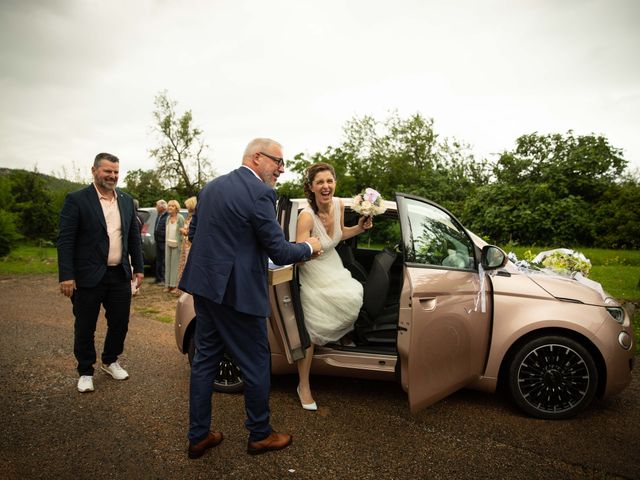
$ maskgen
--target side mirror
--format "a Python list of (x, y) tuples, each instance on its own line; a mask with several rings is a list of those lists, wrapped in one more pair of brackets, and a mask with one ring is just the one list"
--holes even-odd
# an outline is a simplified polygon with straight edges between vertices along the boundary
[(496, 246), (491, 245), (487, 245), (482, 248), (481, 258), (481, 262), (482, 266), (485, 270), (492, 270), (500, 268), (505, 266), (508, 260), (507, 254), (503, 250)]

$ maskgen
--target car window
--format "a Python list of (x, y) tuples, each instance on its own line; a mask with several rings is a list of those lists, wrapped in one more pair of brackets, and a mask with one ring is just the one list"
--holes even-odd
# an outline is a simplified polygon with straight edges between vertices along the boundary
[(150, 216), (150, 212), (143, 210), (139, 210), (137, 211), (141, 218), (144, 224), (148, 220)]
[[(389, 212), (382, 215), (375, 216), (373, 220), (374, 227), (371, 229), (362, 233), (356, 237), (357, 248), (361, 249), (380, 250), (393, 247), (399, 243), (401, 238), (400, 227), (395, 211)], [(356, 225), (359, 215), (349, 210), (349, 216), (354, 218), (347, 222), (347, 212), (345, 212), (345, 225)]]
[(408, 232), (403, 232), (406, 261), (426, 265), (453, 268), (474, 268), (474, 249), (471, 241), (462, 228), (448, 213), (433, 205), (406, 197), (406, 222), (408, 226)]

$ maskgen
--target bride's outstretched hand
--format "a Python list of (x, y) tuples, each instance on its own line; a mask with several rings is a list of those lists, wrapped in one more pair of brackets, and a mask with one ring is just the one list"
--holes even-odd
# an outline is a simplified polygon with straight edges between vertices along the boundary
[(371, 229), (373, 226), (373, 217), (371, 216), (361, 216), (358, 223), (361, 228), (366, 231), (367, 230)]

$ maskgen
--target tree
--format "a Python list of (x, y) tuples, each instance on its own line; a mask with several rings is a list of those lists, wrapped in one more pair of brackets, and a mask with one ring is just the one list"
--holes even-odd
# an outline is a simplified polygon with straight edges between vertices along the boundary
[(162, 198), (164, 199), (177, 198), (178, 196), (175, 191), (168, 191), (162, 183), (158, 174), (155, 170), (138, 170), (129, 171), (125, 177), (126, 187), (123, 189), (139, 201), (140, 207), (155, 206), (156, 201)]
[[(503, 152), (493, 169), (495, 179), (491, 184), (478, 189), (475, 196), (465, 203), (463, 221), (472, 229), (487, 235), (495, 242), (515, 241), (528, 244), (571, 246), (589, 246), (606, 242), (610, 245), (629, 245), (638, 235), (629, 235), (638, 229), (638, 220), (632, 221), (628, 212), (614, 213), (616, 199), (622, 198), (619, 183), (627, 162), (621, 157), (621, 150), (611, 146), (605, 137), (591, 135), (577, 136), (571, 130), (565, 134), (540, 135), (536, 133), (521, 136), (516, 141), (516, 149)], [(634, 204), (634, 190), (630, 187), (624, 191), (627, 204)]]
[(204, 154), (207, 147), (202, 137), (203, 131), (193, 125), (193, 118), (190, 110), (186, 111), (180, 116), (176, 111), (177, 102), (170, 100), (165, 90), (155, 97), (155, 109), (153, 113), (155, 124), (153, 128), (161, 145), (148, 151), (156, 159), (158, 176), (165, 182), (166, 186), (179, 192), (181, 196), (188, 197), (196, 194), (213, 175), (212, 167)]
[[(458, 208), (475, 187), (475, 182), (482, 184), (487, 182), (489, 177), (486, 162), (476, 162), (468, 147), (459, 142), (442, 139), (435, 133), (432, 120), (416, 114), (404, 119), (395, 112), (381, 122), (370, 116), (356, 117), (347, 122), (344, 128), (344, 141), (338, 148), (329, 148), (323, 153), (317, 153), (309, 157), (299, 154), (288, 168), (301, 176), (309, 164), (319, 161), (324, 161), (333, 165), (338, 177), (337, 196), (351, 196), (367, 187), (376, 188), (385, 198), (392, 199), (395, 192), (400, 191), (424, 196), (451, 208)], [(279, 189), (280, 193), (301, 192), (302, 178), (294, 182), (288, 182)]]
[(10, 175), (0, 175), (0, 204), (3, 209), (10, 210), (12, 206), (14, 201), (11, 189), (12, 185), (11, 179)]
[(15, 214), (9, 210), (13, 203), (13, 197), (11, 191), (11, 182), (9, 176), (0, 176), (0, 205), (3, 205), (0, 208), (0, 257), (5, 257), (16, 244), (20, 237), (15, 220)]
[(540, 135), (536, 133), (521, 136), (516, 141), (515, 151), (502, 153), (494, 169), (494, 173), (498, 182), (514, 185), (526, 183), (545, 183), (551, 185), (560, 197), (572, 195), (582, 198), (590, 202), (596, 201), (609, 185), (620, 177), (628, 163), (622, 156), (622, 150), (611, 146), (605, 137), (592, 135), (575, 136), (571, 130), (564, 135), (558, 134)]
[(495, 182), (478, 188), (473, 196), (467, 199), (461, 217), (462, 222), (471, 230), (483, 234), (493, 242), (504, 245), (509, 242), (515, 242), (523, 244), (535, 244), (569, 246), (578, 245), (578, 238), (582, 244), (587, 245), (593, 241), (594, 233), (594, 226), (589, 204), (580, 198), (571, 195), (559, 198), (547, 184), (539, 184), (513, 185)]
[(51, 241), (55, 239), (57, 214), (53, 207), (52, 198), (46, 187), (44, 180), (37, 172), (29, 172), (22, 170), (14, 170), (10, 176), (11, 193), (13, 200), (10, 209), (14, 213), (19, 233), (29, 240), (44, 240)]
[(604, 248), (640, 249), (640, 211), (638, 207), (640, 203), (640, 182), (631, 178), (626, 178), (622, 182), (611, 185), (594, 206), (593, 216), (596, 227), (596, 238), (595, 245)]
[(6, 256), (17, 243), (21, 236), (18, 232), (16, 225), (14, 214), (4, 209), (0, 208), (0, 257)]
[(333, 165), (338, 175), (337, 196), (351, 196), (367, 187), (377, 188), (388, 200), (398, 191), (428, 198), (447, 208), (472, 230), (486, 236), (493, 242), (504, 244), (510, 241), (548, 246), (597, 246), (621, 248), (640, 248), (640, 222), (637, 209), (629, 208), (640, 203), (640, 172), (625, 174), (626, 163), (621, 150), (611, 145), (605, 137), (593, 135), (557, 134), (542, 135), (535, 133), (518, 137), (515, 150), (503, 152), (495, 163), (475, 159), (468, 146), (461, 142), (438, 137), (432, 120), (416, 114), (404, 119), (393, 113), (381, 122), (370, 116), (355, 117), (345, 124), (343, 141), (339, 146), (311, 155), (297, 154), (287, 167), (301, 178), (281, 185), (280, 193), (292, 196), (302, 196), (302, 177), (307, 166), (320, 160)]

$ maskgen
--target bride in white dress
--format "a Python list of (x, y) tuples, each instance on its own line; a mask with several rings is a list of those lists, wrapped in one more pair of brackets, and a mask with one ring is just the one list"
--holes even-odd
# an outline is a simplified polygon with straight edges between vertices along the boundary
[(341, 201), (333, 197), (336, 186), (335, 171), (331, 165), (324, 163), (316, 163), (307, 168), (304, 188), (309, 204), (300, 214), (298, 219), (296, 241), (303, 242), (312, 236), (319, 237), (323, 250), (322, 255), (299, 266), (300, 293), (306, 328), (310, 336), (312, 344), (305, 352), (305, 357), (297, 362), (300, 380), (297, 390), (303, 409), (316, 411), (317, 407), (310, 392), (309, 374), (314, 346), (336, 341), (352, 330), (363, 301), (363, 287), (344, 267), (335, 248), (340, 241), (350, 238), (363, 232), (372, 226), (371, 218), (361, 217), (357, 225), (350, 227), (344, 227), (344, 207)]

